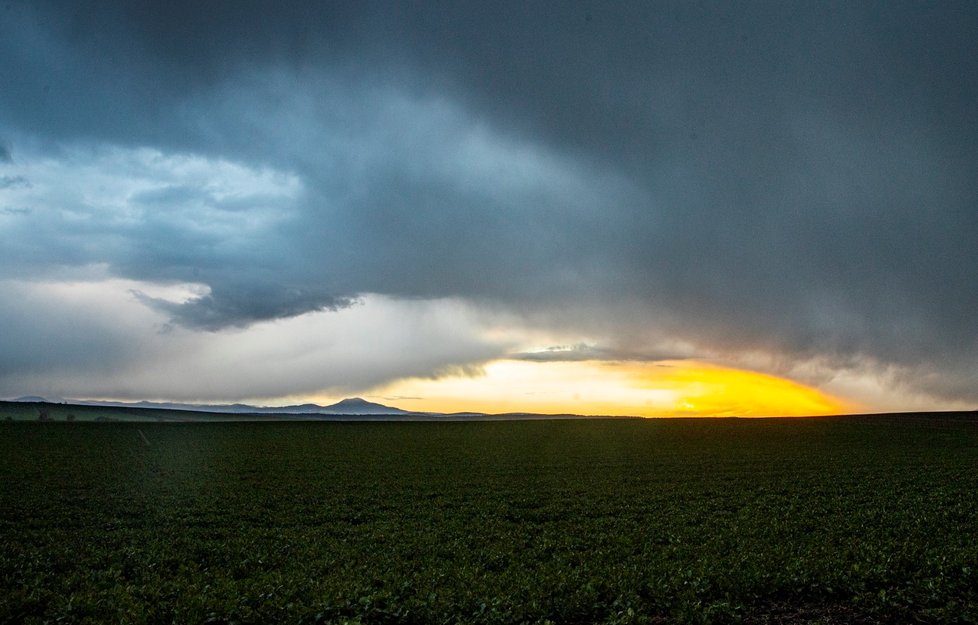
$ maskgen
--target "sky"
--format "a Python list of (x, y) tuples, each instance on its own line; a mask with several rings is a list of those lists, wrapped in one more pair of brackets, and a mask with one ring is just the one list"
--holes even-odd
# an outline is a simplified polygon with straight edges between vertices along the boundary
[(978, 4), (971, 2), (218, 2), (0, 2), (0, 398), (21, 396), (282, 404), (358, 396), (411, 409), (566, 412), (659, 415), (792, 414), (978, 408)]

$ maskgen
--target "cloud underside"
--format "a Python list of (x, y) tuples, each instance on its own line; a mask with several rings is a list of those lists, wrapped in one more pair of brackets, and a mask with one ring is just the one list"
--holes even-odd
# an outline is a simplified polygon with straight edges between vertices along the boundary
[(326, 310), (333, 311), (352, 306), (356, 300), (349, 298), (341, 298), (326, 294), (308, 293), (302, 290), (293, 290), (278, 288), (256, 288), (244, 287), (227, 293), (211, 292), (179, 302), (149, 296), (138, 290), (132, 292), (137, 300), (167, 315), (171, 322), (189, 329), (217, 331), (229, 327), (247, 327), (254, 322), (295, 317), (306, 313)]
[[(181, 1), (150, 9), (120, 2), (81, 11), (42, 2), (7, 9), (0, 30), (0, 170), (0, 280), (36, 285), (99, 280), (131, 281), (132, 318), (142, 319), (156, 349), (180, 336), (211, 342), (295, 323), (357, 315), (364, 293), (402, 302), (462, 301), (501, 320), (571, 347), (517, 351), (514, 357), (534, 361), (713, 357), (860, 391), (868, 381), (947, 401), (978, 401), (976, 272), (978, 100), (977, 12), (973, 7), (832, 3), (806, 8), (754, 4), (703, 11), (690, 3), (630, 4), (593, 8), (458, 4), (370, 8), (294, 4), (268, 12), (260, 3), (207, 9)], [(427, 341), (464, 346), (455, 354), (424, 362), (432, 372), (504, 355), (512, 344), (485, 339), (487, 328), (475, 323), (470, 338), (425, 334)], [(32, 348), (7, 338), (6, 385), (46, 366), (18, 351)], [(83, 345), (121, 367), (133, 357), (133, 335)], [(179, 297), (150, 295), (153, 286), (189, 285)], [(421, 364), (385, 369), (387, 376), (425, 375)], [(364, 388), (380, 379), (365, 374), (347, 386)], [(9, 320), (37, 310), (7, 307)], [(427, 352), (419, 340), (401, 348)]]

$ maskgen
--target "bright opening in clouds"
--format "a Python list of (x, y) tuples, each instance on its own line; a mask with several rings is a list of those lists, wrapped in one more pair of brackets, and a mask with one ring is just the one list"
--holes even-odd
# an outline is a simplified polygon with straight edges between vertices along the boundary
[(552, 362), (499, 360), (486, 365), (482, 375), (433, 380), (403, 379), (384, 389), (382, 397), (398, 398), (401, 405), (419, 410), (450, 412), (462, 406), (471, 411), (496, 412), (570, 413), (598, 415), (673, 416), (690, 417), (713, 416), (798, 416), (837, 414), (859, 410), (858, 406), (838, 400), (822, 392), (773, 376), (690, 361), (672, 361), (635, 363), (596, 361)]
[[(967, 3), (822, 3), (811, 7), (770, 3), (620, 3), (590, 7), (513, 3), (443, 3), (344, 6), (318, 3), (101, 3), (89, 8), (42, 1), (0, 8), (0, 394), (278, 404), (358, 395), (404, 397), (403, 407), (416, 409), (691, 414), (743, 414), (972, 408), (978, 403), (978, 288), (978, 184), (978, 43), (978, 9)], [(572, 388), (588, 389), (588, 403), (575, 398)]]

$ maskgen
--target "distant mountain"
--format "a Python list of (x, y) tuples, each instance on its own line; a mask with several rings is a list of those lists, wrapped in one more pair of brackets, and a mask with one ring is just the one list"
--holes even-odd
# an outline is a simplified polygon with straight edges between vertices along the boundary
[[(555, 415), (524, 413), (491, 414), (475, 412), (464, 412), (446, 413), (409, 411), (356, 397), (344, 399), (336, 403), (324, 406), (312, 403), (294, 405), (266, 407), (238, 403), (232, 404), (200, 404), (144, 401), (126, 402), (66, 399), (53, 400), (35, 396), (24, 396), (11, 401), (37, 403), (52, 403), (81, 406), (126, 409), (143, 409), (205, 413), (216, 415), (239, 415), (250, 420), (267, 416), (275, 419), (340, 420), (344, 417), (357, 417), (363, 420), (451, 420), (482, 419), (491, 420), (559, 418), (581, 418), (581, 415)], [(180, 418), (173, 414), (171, 418)]]
[[(368, 401), (358, 397), (345, 399), (327, 406), (310, 403), (306, 404), (272, 407), (255, 406), (244, 404), (190, 404), (167, 402), (119, 402), (88, 400), (67, 400), (72, 404), (92, 406), (131, 408), (147, 408), (233, 414), (312, 414), (335, 415), (405, 415), (420, 414), (381, 404)], [(42, 398), (20, 398), (14, 401), (46, 401)]]
[(352, 398), (344, 399), (334, 404), (320, 408), (319, 412), (325, 414), (373, 415), (406, 414), (412, 414), (411, 412), (377, 403), (371, 402), (358, 397)]

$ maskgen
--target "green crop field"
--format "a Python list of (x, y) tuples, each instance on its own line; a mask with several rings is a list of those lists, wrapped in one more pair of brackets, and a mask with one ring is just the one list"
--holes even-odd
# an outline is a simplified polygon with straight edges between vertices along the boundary
[(7, 623), (556, 623), (817, 623), (978, 622), (978, 422), (973, 414), (780, 420), (616, 420), (471, 423), (0, 423), (0, 621)]

